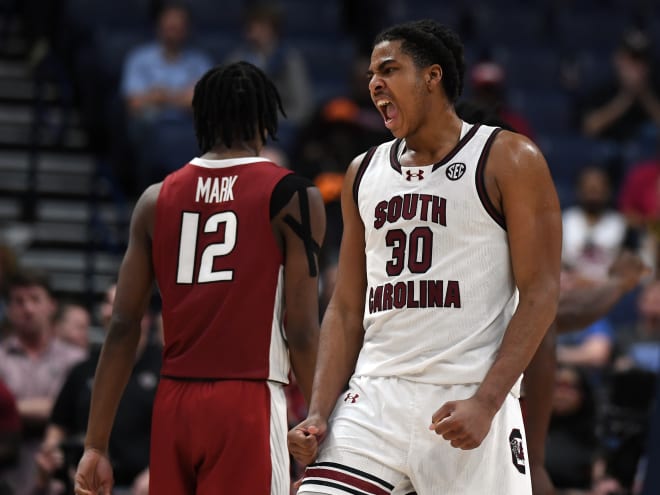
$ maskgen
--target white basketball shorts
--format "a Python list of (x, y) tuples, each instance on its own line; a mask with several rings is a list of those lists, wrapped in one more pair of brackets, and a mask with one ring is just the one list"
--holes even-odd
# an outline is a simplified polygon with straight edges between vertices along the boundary
[(489, 433), (477, 449), (463, 450), (452, 447), (449, 442), (429, 429), (433, 413), (447, 401), (466, 399), (473, 396), (478, 384), (444, 386), (427, 384), (392, 377), (353, 377), (348, 390), (338, 400), (329, 422), (328, 433), (320, 448), (317, 461), (307, 468), (298, 495), (324, 494), (331, 495), (475, 495), (479, 494), (500, 495), (532, 495), (531, 484), (522, 416), (518, 399), (510, 393), (493, 420)]

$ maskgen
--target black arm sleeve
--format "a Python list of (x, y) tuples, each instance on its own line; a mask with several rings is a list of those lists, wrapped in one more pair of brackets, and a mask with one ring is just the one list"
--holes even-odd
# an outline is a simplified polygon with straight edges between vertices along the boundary
[(295, 174), (288, 174), (280, 180), (273, 190), (270, 203), (270, 218), (273, 219), (290, 200), (293, 195), (300, 190), (310, 187), (314, 187), (314, 184), (308, 179)]

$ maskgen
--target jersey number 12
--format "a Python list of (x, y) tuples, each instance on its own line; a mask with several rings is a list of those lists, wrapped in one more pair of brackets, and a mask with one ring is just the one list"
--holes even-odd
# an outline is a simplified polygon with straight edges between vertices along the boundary
[[(216, 258), (228, 255), (235, 248), (237, 237), (237, 226), (238, 222), (236, 214), (230, 210), (211, 215), (204, 225), (203, 232), (207, 234), (218, 232), (220, 225), (224, 224), (225, 235), (222, 242), (209, 244), (202, 252), (196, 283), (204, 283), (233, 280), (234, 271), (232, 269), (218, 270), (213, 269)], [(177, 274), (177, 284), (194, 284), (195, 265), (198, 239), (200, 235), (199, 228), (200, 213), (194, 212), (184, 212), (182, 216)]]

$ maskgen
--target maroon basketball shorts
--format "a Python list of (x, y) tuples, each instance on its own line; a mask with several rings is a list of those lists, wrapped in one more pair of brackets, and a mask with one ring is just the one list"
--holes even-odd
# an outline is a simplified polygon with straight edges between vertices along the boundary
[(290, 486), (289, 463), (286, 441), (287, 426), (286, 417), (286, 401), (281, 384), (262, 381), (186, 381), (163, 378), (159, 385), (153, 411), (150, 466), (150, 493), (186, 495), (269, 495), (288, 495)]

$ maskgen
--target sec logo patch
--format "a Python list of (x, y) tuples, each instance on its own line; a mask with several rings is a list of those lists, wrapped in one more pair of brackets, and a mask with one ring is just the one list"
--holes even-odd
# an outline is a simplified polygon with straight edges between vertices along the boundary
[(466, 170), (466, 163), (456, 162), (449, 165), (446, 170), (446, 175), (449, 180), (455, 181), (461, 178), (464, 174)]

